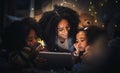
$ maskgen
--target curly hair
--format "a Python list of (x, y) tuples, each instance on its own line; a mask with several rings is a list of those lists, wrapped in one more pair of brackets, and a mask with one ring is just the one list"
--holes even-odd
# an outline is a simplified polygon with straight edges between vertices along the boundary
[(47, 42), (49, 46), (50, 43), (50, 46), (48, 47), (53, 48), (55, 41), (57, 33), (56, 30), (59, 22), (63, 19), (67, 20), (71, 29), (70, 29), (69, 33), (69, 37), (72, 37), (76, 34), (74, 32), (76, 31), (78, 23), (79, 23), (79, 16), (76, 11), (73, 10), (67, 7), (59, 6), (55, 5), (54, 8), (54, 10), (43, 13), (43, 15), (39, 22), (39, 27), (41, 30), (41, 32), (44, 36), (43, 37), (46, 42), (47, 40), (46, 44)]
[(23, 48), (26, 44), (26, 41), (25, 41), (31, 29), (33, 29), (36, 33), (38, 37), (39, 35), (37, 34), (39, 34), (38, 30), (35, 24), (37, 23), (31, 18), (26, 18), (21, 21), (16, 21), (11, 24), (8, 28), (7, 27), (4, 34), (3, 43), (3, 44), (5, 48), (13, 51), (14, 50), (19, 50)]
[(86, 35), (87, 39), (87, 42), (89, 45), (94, 43), (98, 38), (103, 36), (107, 36), (105, 31), (101, 28), (93, 25), (90, 26), (85, 28), (79, 29), (77, 30), (76, 34), (79, 32), (84, 31)]

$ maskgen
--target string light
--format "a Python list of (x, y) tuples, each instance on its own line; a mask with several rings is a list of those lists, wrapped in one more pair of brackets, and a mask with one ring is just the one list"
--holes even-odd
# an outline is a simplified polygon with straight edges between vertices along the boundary
[(95, 19), (94, 22), (97, 23), (97, 19)]
[(104, 28), (104, 25), (101, 26)]
[(100, 3), (101, 7), (105, 4), (101, 3)]
[(91, 11), (91, 9), (88, 10)]
[(118, 1), (117, 0), (114, 2), (118, 3)]
[(97, 14), (97, 12), (93, 12), (96, 14)]
[(34, 10), (34, 8), (31, 8), (31, 10)]
[(91, 0), (90, 3), (91, 4), (92, 4)]
[(114, 26), (117, 27), (117, 25)]

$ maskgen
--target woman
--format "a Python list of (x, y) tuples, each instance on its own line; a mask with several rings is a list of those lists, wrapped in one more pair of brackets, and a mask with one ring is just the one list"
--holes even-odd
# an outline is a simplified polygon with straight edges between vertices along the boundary
[[(74, 65), (73, 70), (77, 72), (84, 72), (86, 73), (92, 71), (96, 71), (100, 68), (97, 67), (100, 67), (100, 63), (102, 66), (102, 64), (105, 59), (104, 60), (105, 56), (106, 50), (105, 48), (107, 44), (106, 43), (106, 36), (104, 30), (103, 30), (100, 28), (96, 26), (90, 26), (79, 30), (78, 31), (76, 35), (76, 43), (74, 45), (75, 49), (76, 49), (73, 53), (74, 57), (75, 56), (74, 58), (77, 63), (77, 64)], [(97, 70), (92, 70), (95, 69)]]
[(78, 14), (76, 12), (69, 8), (60, 6), (55, 6), (54, 10), (53, 11), (45, 12), (39, 22), (40, 29), (43, 29), (41, 30), (44, 35), (44, 38), (48, 46), (49, 49), (50, 47), (50, 51), (63, 52), (70, 52), (74, 50), (70, 48), (72, 48), (73, 40), (74, 32), (76, 31), (77, 25), (79, 21)]

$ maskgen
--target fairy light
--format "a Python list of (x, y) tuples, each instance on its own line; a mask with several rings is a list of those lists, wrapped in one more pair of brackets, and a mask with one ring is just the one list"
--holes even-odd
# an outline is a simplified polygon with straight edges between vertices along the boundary
[(94, 12), (94, 14), (97, 14), (97, 12)]
[(91, 11), (91, 9), (88, 10)]
[(114, 2), (118, 3), (118, 1), (117, 0)]
[(91, 0), (90, 2), (90, 6), (92, 4)]
[(95, 19), (94, 22), (97, 23), (97, 19)]
[(104, 28), (104, 25), (101, 26)]
[(104, 4), (102, 3), (100, 3), (101, 8)]
[(117, 27), (117, 25), (114, 26)]

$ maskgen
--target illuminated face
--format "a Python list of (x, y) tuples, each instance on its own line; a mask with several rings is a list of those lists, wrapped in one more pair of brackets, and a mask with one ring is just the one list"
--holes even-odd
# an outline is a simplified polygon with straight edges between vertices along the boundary
[(76, 38), (76, 43), (75, 43), (77, 47), (80, 51), (85, 51), (85, 48), (89, 45), (87, 43), (87, 39), (86, 35), (84, 31), (81, 31), (77, 33)]
[(32, 29), (31, 29), (28, 35), (26, 40), (27, 46), (31, 47), (35, 47), (37, 44), (37, 36), (34, 30)]
[(59, 23), (57, 28), (58, 36), (60, 39), (67, 39), (68, 37), (68, 33), (70, 29), (70, 27), (68, 21), (64, 19), (62, 19)]

